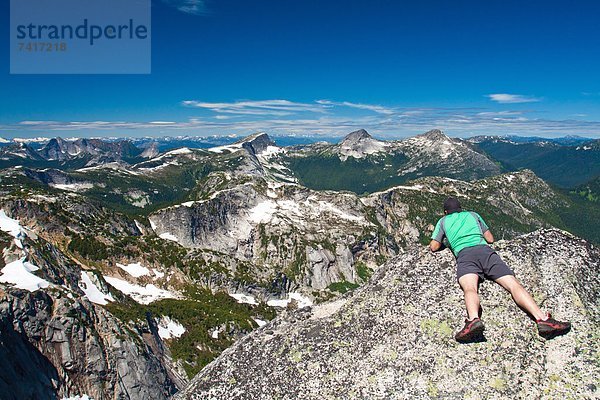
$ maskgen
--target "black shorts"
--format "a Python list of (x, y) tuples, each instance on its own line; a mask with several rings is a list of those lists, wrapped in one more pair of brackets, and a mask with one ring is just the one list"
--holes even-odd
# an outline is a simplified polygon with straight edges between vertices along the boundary
[(472, 273), (477, 274), (482, 281), (486, 279), (490, 280), (494, 280), (507, 275), (514, 275), (514, 272), (508, 266), (492, 248), (486, 245), (476, 245), (478, 246), (467, 247), (461, 250), (457, 257), (457, 281), (464, 275)]

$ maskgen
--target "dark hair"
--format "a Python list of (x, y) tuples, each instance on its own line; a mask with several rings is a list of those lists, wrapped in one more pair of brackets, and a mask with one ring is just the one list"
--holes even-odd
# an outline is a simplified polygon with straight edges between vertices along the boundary
[(452, 197), (448, 197), (444, 202), (443, 206), (446, 213), (449, 214), (456, 212), (461, 212), (462, 210), (460, 203), (456, 198)]

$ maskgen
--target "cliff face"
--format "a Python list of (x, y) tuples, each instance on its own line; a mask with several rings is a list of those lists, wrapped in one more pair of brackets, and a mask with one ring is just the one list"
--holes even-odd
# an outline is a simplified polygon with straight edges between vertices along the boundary
[[(56, 292), (51, 294), (39, 291), (33, 293), (12, 290), (0, 297), (0, 328), (3, 340), (0, 374), (0, 391), (3, 399), (52, 399), (59, 395), (65, 396), (85, 393), (94, 399), (117, 398), (154, 399), (165, 399), (176, 391), (161, 361), (161, 355), (153, 353), (149, 343), (145, 343), (140, 336), (131, 332), (108, 312), (88, 302), (70, 299), (65, 293)], [(143, 336), (156, 347), (160, 348), (160, 340), (148, 330)]]
[[(104, 298), (113, 299), (105, 282), (91, 272), (84, 271), (55, 247), (32, 232), (15, 225), (12, 238), (0, 231), (0, 241), (3, 247), (1, 263), (5, 265), (0, 276), (0, 329), (0, 399), (53, 399), (85, 394), (95, 399), (121, 398), (150, 399), (166, 399), (175, 392), (181, 383), (171, 370), (169, 357), (157, 332), (157, 323), (149, 315), (145, 324), (126, 325), (102, 307), (91, 302), (107, 304)], [(9, 220), (3, 216), (4, 229)]]
[(573, 329), (569, 334), (547, 341), (539, 337), (532, 321), (514, 305), (508, 294), (490, 281), (481, 286), (483, 317), (487, 327), (485, 341), (465, 345), (454, 342), (453, 333), (462, 326), (464, 315), (462, 294), (455, 280), (454, 262), (449, 252), (432, 255), (423, 247), (390, 260), (374, 275), (369, 283), (337, 300), (286, 314), (242, 339), (205, 368), (176, 399), (323, 399), (356, 398), (387, 399), (426, 398), (472, 399), (531, 398), (593, 398), (597, 393), (600, 312), (598, 290), (600, 286), (600, 251), (587, 243), (557, 230), (535, 232), (495, 246), (543, 308), (553, 312), (556, 318), (573, 321)]

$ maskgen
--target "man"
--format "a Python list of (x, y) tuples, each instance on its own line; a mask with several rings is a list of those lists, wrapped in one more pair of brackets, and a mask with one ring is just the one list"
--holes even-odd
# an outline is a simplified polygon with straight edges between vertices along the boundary
[(494, 243), (494, 238), (488, 227), (481, 217), (475, 212), (463, 211), (459, 202), (456, 198), (450, 197), (444, 201), (444, 210), (445, 216), (438, 221), (432, 236), (430, 247), (432, 252), (443, 250), (446, 246), (445, 241), (453, 252), (457, 261), (457, 280), (464, 293), (465, 304), (468, 316), (463, 329), (456, 334), (455, 339), (460, 342), (468, 342), (480, 336), (485, 328), (483, 323), (480, 319), (480, 302), (478, 294), (478, 288), (480, 281), (487, 279), (495, 281), (510, 292), (516, 304), (529, 313), (536, 321), (539, 334), (544, 337), (550, 338), (567, 333), (571, 327), (570, 322), (561, 322), (552, 318), (550, 314), (544, 314), (529, 294), (515, 277), (513, 272), (492, 248), (487, 245)]

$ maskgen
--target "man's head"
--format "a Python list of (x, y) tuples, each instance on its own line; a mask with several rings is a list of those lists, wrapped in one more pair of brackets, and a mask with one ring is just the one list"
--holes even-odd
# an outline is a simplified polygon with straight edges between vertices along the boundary
[(444, 205), (444, 213), (446, 214), (450, 214), (456, 212), (461, 212), (462, 210), (460, 203), (456, 198), (452, 197), (448, 197), (444, 202), (443, 207)]

